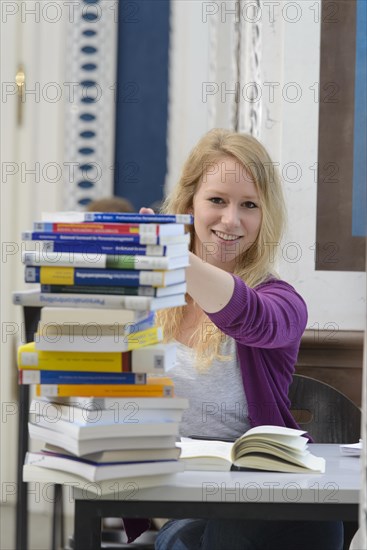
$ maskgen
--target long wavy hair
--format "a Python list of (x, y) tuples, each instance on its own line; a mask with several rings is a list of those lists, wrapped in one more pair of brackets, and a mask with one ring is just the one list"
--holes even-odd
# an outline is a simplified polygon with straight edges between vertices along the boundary
[[(234, 274), (242, 278), (249, 287), (255, 287), (271, 276), (277, 277), (274, 264), (285, 222), (285, 206), (280, 178), (268, 153), (258, 140), (249, 135), (236, 133), (222, 129), (213, 129), (203, 136), (191, 152), (184, 165), (179, 181), (162, 205), (161, 211), (165, 213), (187, 213), (193, 211), (193, 198), (205, 174), (211, 166), (226, 157), (231, 157), (238, 161), (252, 178), (258, 192), (262, 217), (259, 233), (254, 243), (237, 258)], [(192, 335), (190, 341), (190, 346), (196, 350), (198, 365), (206, 367), (215, 356), (221, 359), (229, 359), (219, 352), (226, 336), (202, 312), (202, 321)], [(165, 342), (175, 338), (179, 333), (185, 306), (159, 311), (156, 320), (164, 328)], [(190, 250), (194, 251), (195, 237), (194, 226), (187, 226), (190, 233)]]

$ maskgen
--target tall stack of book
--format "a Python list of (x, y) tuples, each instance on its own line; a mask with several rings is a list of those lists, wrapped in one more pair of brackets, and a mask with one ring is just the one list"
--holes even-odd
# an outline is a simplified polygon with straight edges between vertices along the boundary
[(27, 453), (23, 480), (81, 483), (80, 480), (103, 483), (112, 479), (139, 479), (145, 485), (162, 483), (162, 478), (181, 469), (175, 441), (183, 411), (188, 405), (186, 400), (174, 397), (173, 383), (169, 376), (169, 369), (175, 362), (175, 346), (162, 343), (162, 331), (155, 323), (155, 310), (185, 304), (185, 268), (188, 264), (188, 236), (185, 225), (193, 223), (192, 216), (171, 216), (112, 213), (73, 213), (43, 214), (42, 221), (34, 224), (33, 230), (24, 234), (22, 239), (35, 241), (36, 250), (23, 252), (26, 282), (41, 284), (39, 289), (14, 294), (14, 302), (25, 305), (42, 305), (41, 317), (33, 342), (20, 346), (18, 355), (19, 383), (35, 385), (37, 398), (32, 401), (29, 428), (30, 436), (44, 442), (44, 449), (38, 453)]

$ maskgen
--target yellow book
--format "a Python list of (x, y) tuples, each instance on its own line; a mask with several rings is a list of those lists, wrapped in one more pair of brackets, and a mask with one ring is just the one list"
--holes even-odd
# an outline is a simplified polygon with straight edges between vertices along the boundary
[(46, 285), (70, 285), (117, 286), (122, 286), (137, 287), (142, 286), (165, 287), (171, 285), (185, 282), (185, 268), (175, 269), (171, 271), (165, 270), (144, 270), (85, 268), (68, 267), (46, 266), (25, 266), (25, 282), (34, 283), (40, 283)]
[(81, 384), (77, 385), (69, 384), (68, 385), (62, 384), (58, 385), (50, 384), (36, 384), (36, 396), (59, 397), (73, 396), (78, 397), (165, 397), (169, 398), (174, 396), (174, 382), (168, 377), (149, 378), (147, 383), (142, 385), (130, 384), (121, 385), (117, 384), (99, 385), (93, 385)]
[(74, 371), (95, 372), (129, 372), (131, 369), (131, 361), (132, 357), (130, 352), (103, 352), (99, 353), (93, 352), (61, 351), (49, 351), (37, 350), (35, 346), (35, 341), (19, 346), (18, 351), (18, 370), (25, 370), (29, 369), (50, 370)]
[(137, 349), (158, 343), (163, 340), (163, 332), (161, 327), (154, 326), (148, 329), (121, 336), (116, 334), (107, 335), (91, 334), (76, 335), (70, 334), (66, 335), (42, 333), (37, 333), (34, 335), (35, 339), (35, 350), (52, 351), (95, 352), (125, 352)]

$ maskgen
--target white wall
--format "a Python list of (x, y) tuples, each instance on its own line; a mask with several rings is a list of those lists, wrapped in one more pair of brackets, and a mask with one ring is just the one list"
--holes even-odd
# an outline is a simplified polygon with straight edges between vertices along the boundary
[[(54, 23), (47, 21), (54, 17), (50, 11), (46, 19), (39, 10), (42, 5), (38, 2), (29, 1), (16, 3), (7, 3), (7, 11), (2, 10), (1, 29), (1, 68), (2, 90), (8, 92), (2, 95), (1, 110), (1, 224), (2, 246), (1, 277), (1, 311), (2, 331), (1, 354), (1, 398), (3, 409), (1, 432), (1, 479), (6, 490), (2, 491), (2, 501), (11, 502), (15, 496), (17, 433), (18, 417), (16, 351), (23, 329), (20, 307), (13, 306), (11, 296), (12, 291), (26, 288), (21, 261), (21, 232), (31, 228), (33, 222), (43, 210), (61, 209), (62, 203), (62, 180), (52, 183), (55, 173), (49, 163), (62, 167), (64, 142), (63, 121), (63, 98), (55, 102), (50, 100), (51, 88), (47, 88), (48, 82), (64, 83), (64, 60), (62, 54), (64, 39), (64, 18)], [(20, 63), (24, 66), (26, 78), (24, 100), (22, 104), (23, 118), (21, 124), (17, 125), (17, 110), (18, 102), (14, 86), (15, 77)]]

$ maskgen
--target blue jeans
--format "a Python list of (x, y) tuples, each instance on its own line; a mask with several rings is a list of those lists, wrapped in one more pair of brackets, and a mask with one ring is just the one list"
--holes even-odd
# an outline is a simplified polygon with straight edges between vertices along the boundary
[(343, 550), (343, 523), (339, 521), (323, 521), (317, 522), (299, 521), (227, 520), (182, 519), (168, 521), (158, 533), (155, 544), (155, 550)]

